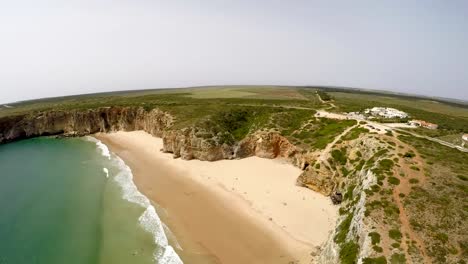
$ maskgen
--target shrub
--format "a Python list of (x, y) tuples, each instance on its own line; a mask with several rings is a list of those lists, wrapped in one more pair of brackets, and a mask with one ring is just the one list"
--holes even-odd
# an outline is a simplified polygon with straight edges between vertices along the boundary
[(381, 240), (380, 234), (377, 232), (371, 232), (368, 234), (371, 238), (372, 245), (376, 245), (380, 243), (380, 238)]
[(380, 168), (382, 170), (387, 171), (391, 170), (394, 165), (394, 162), (392, 160), (388, 159), (384, 159), (379, 162)]
[(386, 258), (383, 256), (379, 256), (381, 257), (373, 258), (364, 258), (363, 260), (363, 264), (386, 264), (387, 262)]
[(437, 233), (435, 237), (435, 238), (444, 243), (448, 242), (448, 235), (444, 233)]
[(419, 180), (415, 178), (411, 178), (410, 180), (409, 178), (409, 183), (411, 184), (415, 184), (419, 183)]
[(404, 264), (406, 263), (406, 259), (404, 254), (401, 254), (395, 253), (391, 256), (390, 263), (395, 264)]
[(389, 237), (393, 239), (393, 240), (400, 241), (402, 237), (402, 235), (400, 231), (396, 229), (393, 229), (389, 230)]
[(375, 245), (374, 247), (373, 245), (373, 249), (375, 252), (382, 253), (383, 252), (383, 248), (380, 247)]
[(392, 176), (388, 178), (388, 183), (392, 184), (393, 185), (398, 185), (400, 184), (400, 180), (397, 178)]
[(359, 249), (359, 245), (353, 241), (348, 241), (348, 242), (344, 244), (341, 248), (339, 255), (341, 264), (352, 264), (356, 263), (356, 260)]
[(331, 152), (333, 159), (337, 162), (342, 165), (345, 165), (347, 161), (346, 155), (343, 151), (335, 149)]
[(338, 227), (338, 231), (335, 236), (334, 239), (335, 242), (339, 244), (343, 243), (344, 242), (349, 231), (349, 226), (350, 228), (352, 217), (353, 219), (353, 214), (350, 213), (340, 224)]
[(416, 156), (415, 153), (411, 152), (407, 152), (402, 156), (405, 158), (412, 158)]

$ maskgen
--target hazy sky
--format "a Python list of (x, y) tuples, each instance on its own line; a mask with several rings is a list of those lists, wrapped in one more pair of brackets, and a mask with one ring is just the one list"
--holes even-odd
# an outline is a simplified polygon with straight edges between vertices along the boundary
[(417, 1), (349, 1), (241, 0), (235, 1), (195, 0), (58, 0), (27, 1), (19, 0), (0, 0), (0, 103), (34, 98), (114, 90), (229, 84), (335, 85), (360, 87), (448, 97), (468, 100), (468, 0)]

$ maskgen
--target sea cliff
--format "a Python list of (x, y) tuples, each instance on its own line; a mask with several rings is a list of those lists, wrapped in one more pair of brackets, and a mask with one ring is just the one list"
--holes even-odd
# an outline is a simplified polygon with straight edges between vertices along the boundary
[[(83, 136), (100, 132), (130, 131), (143, 130), (153, 135), (163, 139), (163, 152), (173, 153), (175, 158), (204, 160), (213, 161), (224, 159), (233, 159), (254, 156), (265, 158), (274, 158), (281, 157), (286, 159), (299, 168), (304, 169), (313, 162), (314, 156), (307, 153), (294, 145), (277, 132), (255, 131), (239, 141), (228, 143), (222, 141), (222, 135), (210, 135), (209, 131), (195, 125), (179, 129), (172, 128), (176, 117), (158, 109), (146, 110), (141, 107), (105, 107), (94, 109), (38, 112), (22, 115), (0, 118), (0, 144), (40, 136)], [(323, 177), (314, 184), (303, 184), (301, 180), (298, 183), (328, 195), (333, 185), (330, 177)], [(308, 179), (309, 171), (305, 170), (301, 179)]]

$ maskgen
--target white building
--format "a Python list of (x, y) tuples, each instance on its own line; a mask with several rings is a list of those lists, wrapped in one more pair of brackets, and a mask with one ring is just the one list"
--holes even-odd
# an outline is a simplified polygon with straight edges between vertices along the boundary
[(408, 125), (410, 125), (414, 127), (422, 127), (430, 129), (437, 129), (439, 125), (435, 124), (421, 120), (410, 120), (409, 122), (408, 120)]
[(391, 118), (407, 118), (408, 116), (408, 114), (404, 112), (393, 108), (381, 107), (374, 107), (370, 109), (366, 109), (365, 112), (367, 114), (378, 117)]

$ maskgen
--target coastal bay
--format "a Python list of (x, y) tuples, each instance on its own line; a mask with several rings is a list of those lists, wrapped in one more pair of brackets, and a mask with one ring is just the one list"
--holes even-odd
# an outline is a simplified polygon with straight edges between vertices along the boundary
[(175, 249), (185, 263), (287, 263), (294, 261), (301, 263), (308, 263), (315, 248), (325, 243), (336, 222), (337, 216), (337, 208), (331, 204), (329, 198), (305, 188), (296, 186), (295, 182), (301, 170), (279, 159), (265, 159), (254, 157), (235, 160), (224, 160), (213, 162), (194, 160), (173, 159), (172, 154), (161, 152), (162, 140), (142, 131), (101, 134), (95, 136), (104, 143), (131, 168), (137, 188), (155, 204), (159, 215), (172, 234), (168, 235)]

